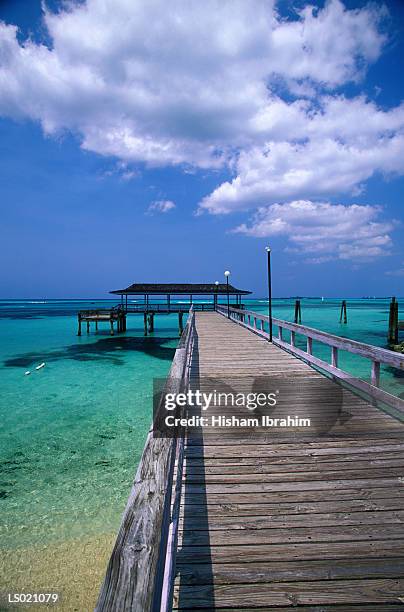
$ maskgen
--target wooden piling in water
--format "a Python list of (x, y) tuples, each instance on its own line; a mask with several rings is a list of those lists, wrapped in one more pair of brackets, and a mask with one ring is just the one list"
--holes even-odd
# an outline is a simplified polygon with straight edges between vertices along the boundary
[(147, 322), (147, 313), (144, 313), (144, 335), (146, 336), (148, 335)]
[(80, 336), (82, 335), (81, 328), (81, 316), (82, 315), (78, 314), (78, 331), (77, 335)]
[(340, 317), (339, 322), (342, 323), (347, 324), (347, 307), (346, 302), (344, 299), (341, 304)]
[(391, 345), (398, 344), (398, 303), (395, 297), (392, 297), (390, 305), (389, 319), (388, 336), (388, 343)]
[(301, 306), (300, 299), (298, 300), (296, 300), (295, 305), (294, 318), (294, 322), (297, 323), (301, 323)]

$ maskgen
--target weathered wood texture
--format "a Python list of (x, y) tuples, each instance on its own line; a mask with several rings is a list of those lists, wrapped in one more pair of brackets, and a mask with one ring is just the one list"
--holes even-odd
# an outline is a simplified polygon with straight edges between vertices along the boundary
[[(404, 609), (404, 424), (348, 391), (344, 391), (341, 413), (329, 422), (329, 401), (316, 403), (295, 394), (291, 414), (309, 414), (321, 424), (328, 426), (310, 437), (295, 428), (286, 433), (251, 431), (240, 427), (189, 431), (185, 439), (184, 460), (179, 478), (182, 488), (173, 608), (180, 609), (250, 610), (254, 609), (344, 611), (365, 610), (381, 612)], [(299, 359), (223, 316), (213, 313), (196, 313), (197, 340), (190, 369), (191, 385), (210, 388), (213, 379), (238, 379), (240, 387), (247, 386), (246, 377), (273, 377), (287, 381), (292, 386), (310, 380), (315, 391), (324, 383), (324, 376)], [(330, 396), (338, 390), (337, 384), (329, 380)]]
[[(134, 482), (125, 511), (96, 607), (97, 612), (122, 612), (133, 611), (146, 612), (160, 605), (159, 598), (162, 587), (170, 518), (170, 509), (172, 480), (177, 444), (177, 438), (154, 438), (152, 428), (149, 432)], [(176, 393), (181, 392), (188, 379), (188, 366), (192, 347), (194, 328), (193, 312), (191, 313), (175, 354), (165, 388), (166, 392)]]

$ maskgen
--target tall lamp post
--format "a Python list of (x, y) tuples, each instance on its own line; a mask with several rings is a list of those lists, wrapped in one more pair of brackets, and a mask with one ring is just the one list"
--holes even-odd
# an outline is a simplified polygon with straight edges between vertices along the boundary
[(272, 314), (272, 297), (271, 274), (271, 250), (269, 246), (266, 247), (267, 257), (267, 262), (268, 284), (268, 309), (269, 331), (269, 342), (272, 342), (273, 333)]
[(217, 310), (218, 300), (218, 291), (219, 281), (215, 281), (216, 291), (216, 292), (214, 296), (214, 309)]
[(229, 282), (230, 270), (229, 272), (228, 270), (224, 272), (225, 278), (226, 276), (227, 292), (227, 317), (230, 318), (230, 314), (229, 295)]

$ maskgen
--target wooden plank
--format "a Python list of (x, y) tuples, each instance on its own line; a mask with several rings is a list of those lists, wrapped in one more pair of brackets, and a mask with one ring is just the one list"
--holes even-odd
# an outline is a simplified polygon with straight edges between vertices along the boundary
[(313, 542), (334, 542), (400, 539), (404, 539), (404, 524), (399, 524), (375, 525), (337, 525), (324, 527), (320, 526), (310, 527), (296, 526), (292, 529), (274, 527), (269, 529), (265, 528), (237, 530), (229, 530), (224, 528), (220, 530), (210, 530), (208, 524), (208, 531), (194, 531), (180, 532), (179, 542), (183, 547), (206, 546), (222, 546), (228, 549), (228, 553), (231, 558), (231, 549), (233, 545), (253, 545), (259, 541), (261, 545), (270, 544)]
[(250, 493), (239, 493), (235, 487), (231, 493), (220, 492), (218, 493), (213, 493), (202, 490), (199, 494), (190, 493), (185, 489), (182, 500), (182, 505), (199, 505), (202, 503), (214, 504), (241, 503), (251, 503), (255, 502), (258, 505), (262, 503), (280, 503), (289, 502), (293, 503), (318, 502), (344, 500), (370, 500), (404, 496), (404, 487), (398, 489), (396, 486), (377, 488), (374, 486), (370, 488), (351, 488), (339, 489), (331, 492), (327, 490), (288, 491), (260, 493), (257, 496)]
[(193, 607), (203, 608), (210, 607), (213, 600), (216, 607), (252, 606), (260, 607), (267, 606), (286, 606), (337, 604), (396, 603), (402, 601), (404, 589), (404, 579), (395, 579), (349, 580), (279, 583), (254, 584), (240, 585), (187, 585), (181, 586), (180, 593), (177, 586), (174, 593), (174, 608)]
[(352, 451), (357, 454), (380, 453), (392, 451), (403, 451), (404, 445), (399, 441), (396, 443), (392, 440), (382, 448), (382, 440), (380, 445), (376, 444), (376, 440), (372, 443), (364, 445), (362, 441), (352, 441), (348, 443), (344, 440), (340, 441), (337, 440), (314, 447), (310, 441), (303, 444), (301, 443), (293, 448), (286, 441), (283, 447), (278, 444), (264, 444), (259, 440), (256, 445), (252, 441), (248, 440), (243, 444), (241, 444), (234, 448), (234, 444), (194, 445), (188, 445), (186, 449), (186, 457), (192, 456), (195, 457), (202, 456), (207, 458), (212, 457), (251, 457), (255, 456), (262, 457), (282, 457), (302, 456), (307, 455), (311, 456), (334, 455), (349, 455)]
[(251, 456), (240, 457), (236, 456), (226, 457), (215, 457), (189, 456), (185, 461), (185, 467), (191, 467), (194, 469), (218, 470), (222, 468), (234, 469), (233, 466), (243, 467), (260, 467), (282, 471), (314, 469), (319, 465), (340, 466), (338, 465), (346, 466), (351, 465), (354, 461), (357, 466), (369, 464), (374, 465), (385, 465), (390, 462), (399, 465), (404, 459), (404, 454), (399, 451), (391, 451), (393, 452), (357, 454), (355, 452), (344, 455), (304, 455), (287, 457), (283, 456), (278, 457), (276, 456), (267, 457)]
[(337, 559), (354, 559), (395, 558), (403, 556), (404, 544), (404, 539), (381, 540), (348, 541), (338, 542), (329, 541), (313, 543), (313, 542), (270, 544), (257, 543), (248, 545), (185, 546), (178, 552), (177, 563), (181, 564), (206, 563), (233, 563), (268, 562), (269, 560), (286, 561)]
[[(324, 468), (318, 471), (283, 473), (271, 473), (266, 471), (253, 473), (247, 471), (239, 474), (237, 469), (233, 469), (233, 473), (225, 473), (213, 474), (204, 472), (199, 473), (188, 472), (183, 479), (185, 486), (203, 483), (207, 486), (214, 484), (219, 484), (223, 485), (232, 484), (275, 483), (315, 481), (319, 480), (323, 481), (325, 478), (330, 482), (343, 479), (344, 482), (350, 479), (354, 480), (359, 479), (377, 479), (381, 478), (385, 480), (386, 472), (386, 468), (369, 467), (361, 470), (328, 470)], [(399, 466), (388, 468), (389, 479), (396, 476), (404, 479), (404, 467)]]
[(347, 461), (345, 457), (340, 459), (340, 461), (317, 461), (316, 459), (300, 463), (275, 463), (277, 462), (268, 463), (257, 457), (249, 458), (240, 458), (238, 462), (227, 463), (218, 459), (210, 460), (206, 462), (188, 460), (184, 468), (184, 475), (209, 474), (245, 474), (250, 475), (253, 467), (254, 473), (283, 474), (287, 477), (297, 475), (301, 472), (307, 474), (312, 472), (337, 471), (340, 473), (348, 471), (355, 467), (356, 472), (368, 469), (377, 468), (395, 468), (400, 467), (404, 469), (404, 458), (401, 454), (397, 458), (385, 459), (375, 459), (369, 458), (365, 461), (362, 454), (361, 459)]
[(323, 501), (302, 502), (250, 503), (238, 503), (238, 501), (213, 504), (184, 504), (181, 508), (181, 517), (186, 517), (186, 522), (190, 521), (199, 522), (207, 516), (212, 526), (217, 518), (228, 519), (243, 517), (280, 516), (285, 520), (294, 515), (311, 515), (335, 513), (363, 512), (370, 511), (374, 512), (394, 510), (402, 510), (404, 506), (404, 496), (397, 496), (370, 500), (366, 499), (350, 499)]
[(382, 487), (404, 487), (404, 478), (399, 477), (393, 478), (378, 478), (375, 484), (371, 479), (338, 479), (332, 481), (284, 482), (261, 482), (241, 483), (236, 485), (223, 483), (217, 484), (186, 484), (185, 489), (187, 495), (206, 493), (247, 493), (259, 494), (264, 493), (296, 492), (303, 491), (330, 491), (334, 492), (339, 489), (353, 488), (364, 489), (366, 490), (373, 486)]
[[(393, 511), (377, 511), (371, 510), (352, 512), (316, 513), (312, 515), (302, 514), (294, 514), (289, 516), (275, 515), (258, 516), (253, 513), (248, 516), (220, 516), (215, 519), (207, 513), (209, 531), (236, 530), (254, 530), (269, 529), (278, 527), (287, 529), (304, 527), (308, 528), (331, 527), (345, 525), (349, 526), (360, 525), (391, 525), (404, 523), (404, 509)], [(187, 517), (186, 513), (180, 522), (180, 531), (206, 531), (206, 525), (199, 515)], [(186, 542), (185, 533), (182, 540)]]
[(188, 564), (177, 563), (179, 576), (176, 581), (177, 585), (220, 584), (246, 584), (280, 582), (298, 582), (303, 581), (370, 578), (398, 578), (404, 576), (404, 556), (392, 559), (335, 559), (292, 561), (287, 562), (275, 561), (247, 563), (209, 564)]

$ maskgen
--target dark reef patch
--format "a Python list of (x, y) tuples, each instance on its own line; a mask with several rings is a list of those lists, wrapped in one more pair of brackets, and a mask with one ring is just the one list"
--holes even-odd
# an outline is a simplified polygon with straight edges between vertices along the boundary
[(66, 346), (63, 349), (47, 351), (38, 353), (34, 352), (27, 352), (12, 358), (6, 359), (3, 363), (5, 367), (22, 367), (26, 368), (43, 361), (48, 362), (54, 362), (64, 359), (69, 359), (77, 361), (106, 361), (114, 365), (123, 365), (124, 361), (120, 356), (124, 352), (140, 352), (153, 357), (163, 360), (172, 361), (175, 352), (175, 348), (166, 347), (164, 344), (172, 342), (173, 338), (155, 337), (132, 337), (103, 337), (95, 342), (83, 343), (78, 343)]

